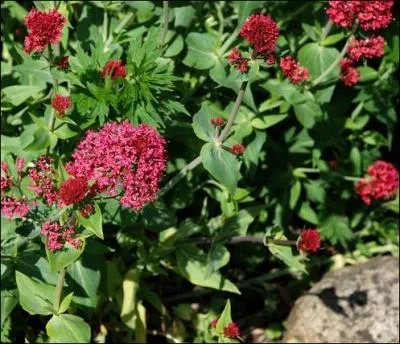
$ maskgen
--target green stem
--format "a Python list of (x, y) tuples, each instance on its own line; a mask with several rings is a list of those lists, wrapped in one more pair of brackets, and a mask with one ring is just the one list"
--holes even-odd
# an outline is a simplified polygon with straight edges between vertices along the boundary
[(347, 176), (343, 176), (343, 179), (349, 181), (354, 181), (356, 182), (361, 180), (364, 178), (357, 177)]
[(268, 246), (268, 244), (274, 244), (284, 246), (296, 246), (297, 244), (297, 242), (293, 240), (287, 240), (269, 239), (265, 239), (264, 244), (266, 246)]
[(223, 35), (224, 27), (224, 20), (223, 16), (222, 9), (221, 9), (223, 5), (218, 5), (220, 4), (216, 2), (215, 4), (217, 12), (217, 16), (219, 21), (219, 35), (221, 36)]
[(65, 268), (61, 268), (59, 275), (58, 281), (56, 286), (54, 302), (53, 306), (55, 311), (58, 312), (61, 298), (63, 285), (64, 284), (65, 276), (65, 272), (66, 274)]
[(158, 196), (159, 197), (163, 196), (166, 193), (176, 185), (186, 174), (188, 172), (196, 167), (200, 164), (201, 164), (201, 157), (199, 156), (187, 165), (181, 170), (179, 172), (176, 176), (172, 179), (159, 191)]
[(228, 121), (220, 135), (217, 141), (218, 142), (222, 144), (223, 142), (229, 134), (232, 126), (236, 118), (241, 104), (244, 97), (245, 92), (248, 82), (249, 81), (243, 81), (241, 84), (236, 100), (229, 118)]
[(166, 42), (167, 32), (168, 34), (169, 16), (168, 1), (163, 1), (163, 26), (162, 30), (160, 43), (160, 47), (163, 47)]
[(108, 35), (107, 33), (108, 29), (108, 15), (107, 11), (106, 6), (104, 6), (103, 21), (103, 42), (106, 43)]
[(328, 20), (322, 32), (320, 42), (322, 42), (328, 35), (332, 28), (333, 24), (334, 23), (330, 20)]
[(337, 58), (320, 76), (312, 82), (311, 86), (314, 87), (323, 81), (332, 71), (339, 63), (340, 61), (345, 55), (351, 43), (354, 38), (354, 34), (357, 27), (358, 26), (357, 22), (356, 22), (352, 29), (348, 38), (342, 50)]
[(237, 28), (225, 42), (221, 48), (219, 50), (217, 54), (219, 56), (223, 56), (227, 50), (228, 50), (231, 45), (236, 39), (238, 36), (240, 32), (240, 28)]

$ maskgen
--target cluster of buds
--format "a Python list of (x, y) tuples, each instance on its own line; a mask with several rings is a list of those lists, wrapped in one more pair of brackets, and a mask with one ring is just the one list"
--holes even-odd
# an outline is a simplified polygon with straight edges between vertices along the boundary
[[(233, 322), (231, 322), (223, 328), (222, 333), (221, 333), (223, 337), (228, 338), (236, 338), (240, 335), (240, 331), (238, 326)], [(216, 328), (218, 321), (218, 319), (215, 319), (210, 322), (210, 327), (214, 329)]]

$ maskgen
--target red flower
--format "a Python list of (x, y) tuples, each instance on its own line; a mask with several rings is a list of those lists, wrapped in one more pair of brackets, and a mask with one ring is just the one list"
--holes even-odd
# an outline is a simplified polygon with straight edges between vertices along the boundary
[(230, 148), (230, 152), (233, 154), (238, 155), (242, 155), (245, 151), (246, 147), (240, 144), (236, 144), (234, 145)]
[(82, 201), (86, 196), (89, 189), (87, 179), (83, 177), (77, 177), (75, 178), (70, 178), (63, 182), (63, 183), (60, 187), (59, 191), (59, 195), (62, 203), (66, 205), (76, 204)]
[(240, 61), (242, 58), (241, 52), (240, 52), (237, 47), (233, 48), (227, 58), (229, 63), (232, 64), (234, 64)]
[(344, 83), (347, 86), (352, 86), (358, 82), (360, 77), (360, 75), (358, 71), (354, 66), (354, 61), (348, 58), (342, 58), (340, 62), (341, 72), (340, 78)]
[(383, 56), (385, 43), (384, 39), (381, 35), (376, 37), (371, 37), (367, 39), (363, 40), (358, 40), (354, 39), (351, 44), (348, 51), (348, 55), (352, 60), (357, 61), (364, 57), (369, 59), (374, 58), (378, 58)]
[(220, 117), (216, 118), (212, 118), (210, 121), (211, 124), (215, 126), (222, 126), (224, 124), (225, 120), (224, 118)]
[(53, 108), (58, 112), (61, 117), (64, 117), (65, 115), (65, 111), (72, 107), (72, 101), (70, 97), (68, 96), (63, 96), (59, 94), (56, 94), (51, 104)]
[(297, 242), (297, 246), (298, 250), (309, 252), (317, 252), (320, 247), (320, 234), (318, 230), (314, 229), (305, 229), (301, 234)]
[(276, 42), (278, 38), (279, 32), (278, 26), (274, 21), (269, 15), (253, 15), (248, 18), (243, 25), (240, 32), (241, 36), (249, 42), (253, 47), (256, 52), (260, 54), (265, 54), (270, 53), (275, 51)]
[(233, 48), (227, 58), (229, 63), (234, 65), (237, 70), (243, 73), (247, 73), (249, 68), (248, 61), (248, 59), (242, 57), (241, 53), (240, 52), (237, 48)]
[(80, 214), (84, 217), (89, 217), (94, 211), (94, 206), (91, 204), (90, 203), (83, 205), (79, 210)]
[(295, 60), (292, 56), (287, 56), (280, 59), (280, 67), (284, 75), (289, 78), (290, 82), (294, 84), (307, 80), (309, 78), (309, 74), (308, 69), (300, 65), (300, 63)]
[(0, 187), (1, 195), (6, 192), (13, 183), (13, 181), (10, 175), (9, 174), (9, 168), (7, 163), (2, 161), (1, 164), (1, 182)]
[(265, 58), (265, 62), (269, 65), (272, 65), (276, 63), (276, 56), (272, 54), (270, 54)]
[(101, 75), (104, 80), (108, 74), (109, 75), (110, 75), (112, 80), (114, 80), (119, 77), (124, 78), (126, 77), (127, 73), (126, 67), (125, 66), (121, 60), (110, 60), (103, 68), (101, 72)]
[(212, 319), (214, 320), (210, 321), (210, 327), (212, 328), (216, 328), (217, 322), (218, 324), (218, 319)]
[(57, 65), (57, 68), (60, 70), (64, 70), (69, 68), (69, 56), (63, 56), (59, 61)]
[(392, 164), (379, 160), (368, 167), (368, 176), (360, 181), (356, 184), (356, 193), (362, 198), (363, 202), (369, 205), (375, 199), (383, 199), (383, 200), (391, 198), (395, 196), (399, 187), (399, 174), (396, 168)]
[(231, 323), (224, 327), (223, 332), (223, 336), (230, 338), (234, 338), (239, 336), (240, 332), (239, 333), (239, 328), (235, 323), (231, 322)]
[(61, 38), (63, 26), (66, 22), (66, 20), (57, 9), (53, 9), (47, 12), (43, 12), (33, 8), (24, 19), (24, 21), (29, 33), (25, 38), (24, 47), (25, 52), (29, 54), (33, 52), (41, 53), (49, 43), (58, 44)]

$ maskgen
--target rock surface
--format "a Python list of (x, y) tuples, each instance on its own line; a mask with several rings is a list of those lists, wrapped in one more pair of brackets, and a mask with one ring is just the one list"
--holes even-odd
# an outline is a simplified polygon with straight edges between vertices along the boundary
[(395, 257), (378, 257), (371, 259), (367, 262), (359, 265), (346, 267), (329, 273), (306, 294), (298, 299), (288, 318), (287, 327), (283, 342), (299, 343), (399, 343), (399, 260)]

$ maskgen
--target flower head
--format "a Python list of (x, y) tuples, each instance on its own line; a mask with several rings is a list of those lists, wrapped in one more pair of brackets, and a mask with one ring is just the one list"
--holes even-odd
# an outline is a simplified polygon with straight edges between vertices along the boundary
[(108, 74), (110, 76), (112, 80), (114, 80), (119, 77), (124, 78), (126, 77), (127, 73), (126, 67), (125, 66), (121, 60), (110, 60), (103, 68), (101, 72), (101, 76), (104, 80)]
[(9, 174), (9, 168), (7, 163), (3, 161), (1, 163), (1, 183), (0, 185), (1, 195), (7, 191), (13, 183), (13, 181), (10, 175)]
[(249, 68), (248, 61), (249, 60), (243, 57), (242, 56), (240, 52), (237, 48), (233, 48), (227, 58), (229, 63), (235, 66), (235, 68), (239, 71), (243, 73), (247, 73)]
[(63, 26), (66, 22), (66, 20), (56, 8), (49, 11), (40, 11), (36, 9), (32, 9), (24, 19), (24, 22), (28, 30), (28, 34), (25, 38), (24, 47), (25, 52), (29, 54), (33, 52), (42, 53), (49, 43), (58, 44), (61, 38)]
[(356, 191), (365, 204), (371, 204), (373, 199), (378, 200), (380, 199), (385, 200), (394, 197), (398, 191), (399, 185), (399, 174), (396, 168), (392, 164), (379, 160), (368, 167), (368, 176), (360, 181), (356, 184)]
[(16, 168), (18, 173), (21, 173), (23, 171), (25, 164), (25, 160), (23, 158), (19, 157), (17, 157), (16, 160)]
[(217, 322), (218, 324), (218, 319), (214, 319), (210, 321), (210, 327), (212, 328), (216, 328)]
[(89, 180), (93, 179), (99, 192), (106, 192), (110, 194), (116, 194), (122, 191), (123, 195), (120, 201), (122, 205), (137, 210), (141, 209), (145, 204), (154, 200), (159, 187), (159, 181), (166, 167), (165, 139), (158, 134), (156, 130), (149, 126), (143, 124), (135, 128), (128, 120), (120, 123), (110, 122), (103, 126), (98, 132), (88, 131), (85, 137), (79, 144), (73, 155), (73, 160), (67, 163), (66, 168), (69, 173), (76, 177), (84, 177)]
[(352, 60), (357, 61), (364, 57), (368, 59), (377, 58), (382, 57), (384, 53), (385, 39), (381, 36), (374, 36), (364, 40), (357, 40), (355, 39), (352, 41), (347, 53)]
[(86, 218), (90, 216), (94, 211), (94, 207), (93, 204), (89, 203), (88, 203), (79, 208), (79, 211), (82, 216)]
[(221, 117), (216, 117), (218, 118), (212, 118), (210, 121), (210, 123), (214, 126), (222, 126), (224, 124), (225, 120), (225, 119)]
[(72, 107), (72, 101), (70, 97), (68, 96), (63, 96), (59, 94), (56, 94), (51, 104), (53, 108), (54, 109), (55, 109), (60, 116), (63, 117), (65, 116), (65, 111), (66, 111)]
[(245, 151), (246, 147), (240, 144), (235, 144), (230, 148), (230, 152), (235, 155), (242, 155)]
[(232, 322), (225, 326), (223, 330), (223, 335), (224, 337), (233, 338), (238, 337), (240, 334), (239, 327), (234, 323)]
[(320, 247), (320, 234), (318, 230), (314, 229), (305, 229), (301, 234), (299, 238), (298, 237), (297, 246), (298, 250), (302, 251), (311, 252), (317, 252)]
[(57, 68), (60, 70), (64, 70), (69, 68), (69, 56), (63, 56), (58, 62), (57, 64)]
[(278, 38), (279, 32), (278, 26), (272, 18), (268, 15), (256, 14), (258, 15), (251, 15), (244, 23), (242, 27), (240, 32), (241, 36), (249, 42), (253, 47), (256, 52), (260, 54), (265, 54), (270, 53), (275, 51), (276, 42)]
[(62, 225), (57, 222), (46, 221), (46, 222), (42, 224), (41, 229), (41, 234), (47, 238), (47, 246), (49, 250), (53, 252), (61, 249), (68, 243), (77, 249), (81, 246), (82, 242), (74, 237), (75, 232), (75, 228), (71, 225)]
[(4, 197), (1, 201), (1, 212), (4, 217), (12, 219), (13, 218), (23, 218), (27, 215), (29, 211), (29, 207), (28, 202), (25, 198), (17, 199), (10, 197)]
[(76, 204), (82, 201), (86, 196), (89, 190), (88, 183), (87, 179), (83, 177), (77, 177), (73, 178), (70, 178), (64, 181), (61, 185), (59, 190), (59, 194), (61, 202), (65, 205), (69, 205)]
[(283, 74), (287, 77), (288, 77), (291, 83), (296, 84), (306, 80), (309, 78), (309, 73), (308, 69), (300, 65), (300, 63), (295, 60), (292, 56), (287, 56), (280, 59), (280, 67), (282, 71)]
[(354, 61), (348, 58), (342, 58), (340, 62), (341, 73), (340, 78), (344, 83), (345, 85), (350, 87), (351, 86), (355, 85), (359, 80), (360, 76), (359, 72), (354, 66)]

